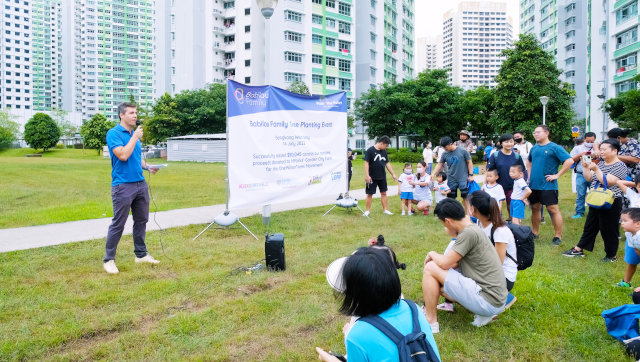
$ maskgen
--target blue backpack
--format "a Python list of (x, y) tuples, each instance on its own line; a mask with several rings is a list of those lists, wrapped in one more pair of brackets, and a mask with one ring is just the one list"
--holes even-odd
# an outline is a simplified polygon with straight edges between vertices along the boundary
[(418, 310), (416, 304), (412, 301), (403, 299), (409, 306), (411, 311), (413, 323), (413, 328), (412, 332), (405, 336), (400, 333), (396, 328), (379, 316), (375, 315), (359, 318), (359, 320), (370, 324), (382, 332), (396, 344), (398, 349), (400, 362), (418, 361), (423, 362), (433, 361), (440, 362), (440, 361), (434, 350), (426, 338), (425, 334), (421, 329), (418, 318)]

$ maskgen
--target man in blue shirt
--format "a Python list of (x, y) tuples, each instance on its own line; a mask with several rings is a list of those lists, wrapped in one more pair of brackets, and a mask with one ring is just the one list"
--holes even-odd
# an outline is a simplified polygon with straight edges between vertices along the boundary
[[(557, 179), (569, 170), (574, 162), (570, 155), (563, 148), (549, 140), (549, 128), (545, 125), (540, 125), (534, 129), (533, 135), (537, 143), (530, 151), (527, 162), (527, 169), (530, 170), (530, 186), (532, 193), (528, 198), (532, 208), (532, 230), (535, 235), (539, 235), (539, 230), (541, 219), (541, 212), (542, 204), (546, 206), (548, 211), (551, 215), (555, 234), (552, 240), (552, 245), (557, 246), (561, 244), (563, 221), (558, 205), (558, 186)], [(558, 171), (560, 164), (563, 167)]]
[(148, 187), (143, 175), (143, 169), (155, 174), (158, 170), (148, 166), (141, 156), (141, 145), (140, 140), (144, 134), (141, 125), (136, 128), (137, 112), (136, 103), (123, 103), (118, 106), (120, 122), (117, 126), (108, 131), (106, 138), (112, 165), (112, 176), (111, 191), (113, 206), (113, 218), (108, 230), (106, 241), (106, 251), (103, 264), (106, 272), (110, 274), (115, 274), (119, 272), (115, 264), (115, 255), (130, 209), (133, 217), (133, 235), (135, 259), (135, 263), (147, 263), (156, 264), (160, 262), (147, 253), (145, 242), (146, 225), (149, 214), (149, 198)]

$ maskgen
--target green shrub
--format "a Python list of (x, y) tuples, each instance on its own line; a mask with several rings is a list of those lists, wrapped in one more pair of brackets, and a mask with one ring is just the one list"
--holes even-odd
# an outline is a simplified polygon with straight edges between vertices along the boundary
[(393, 148), (393, 152), (388, 152), (388, 155), (391, 162), (409, 162), (414, 164), (420, 161), (423, 161), (423, 157), (422, 153), (416, 153), (409, 150), (410, 149), (402, 148), (397, 151)]
[(66, 146), (62, 143), (57, 143), (55, 146), (56, 149), (64, 149), (65, 147)]

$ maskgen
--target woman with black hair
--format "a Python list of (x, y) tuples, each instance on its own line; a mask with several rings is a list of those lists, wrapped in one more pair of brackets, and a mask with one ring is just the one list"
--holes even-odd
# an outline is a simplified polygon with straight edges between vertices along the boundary
[(514, 135), (506, 133), (500, 137), (499, 142), (501, 146), (500, 150), (495, 152), (489, 156), (486, 169), (489, 170), (497, 170), (499, 176), (497, 183), (501, 185), (504, 191), (507, 205), (507, 211), (510, 212), (511, 196), (513, 189), (514, 180), (510, 177), (509, 172), (511, 166), (515, 164), (521, 165), (524, 170), (525, 180), (528, 179), (526, 168), (522, 157), (518, 153), (513, 151), (514, 143)]
[(607, 135), (609, 138), (616, 139), (620, 142), (620, 148), (618, 154), (618, 158), (628, 166), (628, 173), (632, 178), (640, 172), (640, 145), (637, 140), (629, 136), (630, 130), (628, 129), (614, 128), (608, 131)]
[(470, 200), (472, 215), (478, 219), (478, 224), (487, 236), (493, 243), (501, 262), (506, 281), (508, 293), (505, 309), (510, 307), (516, 301), (516, 297), (510, 292), (515, 284), (517, 273), (517, 250), (514, 236), (503, 220), (496, 200), (487, 193), (483, 191), (476, 191), (472, 193)]
[[(327, 278), (332, 287), (341, 292), (339, 296), (341, 300), (340, 312), (348, 316), (363, 316), (377, 315), (389, 323), (401, 333), (406, 335), (413, 331), (413, 322), (412, 313), (408, 302), (401, 299), (401, 285), (397, 269), (387, 251), (376, 248), (368, 248), (362, 247), (350, 256), (336, 260), (329, 267), (327, 271)], [(393, 360), (398, 358), (398, 349), (395, 343), (382, 332), (367, 322), (358, 320), (345, 335), (345, 344), (349, 361)], [(423, 313), (418, 313), (418, 318), (421, 329), (425, 334), (428, 342), (439, 357), (439, 353), (430, 327)], [(317, 347), (320, 359), (324, 361), (334, 361), (339, 360)]]
[(622, 208), (623, 198), (622, 193), (616, 182), (625, 179), (628, 171), (627, 166), (617, 157), (620, 149), (620, 143), (615, 139), (607, 139), (600, 144), (600, 161), (597, 165), (591, 162), (587, 163), (583, 161), (583, 175), (587, 181), (591, 183), (591, 190), (595, 189), (599, 185), (604, 185), (605, 177), (609, 188), (614, 194), (614, 202), (609, 209), (589, 207), (588, 214), (584, 224), (583, 233), (577, 245), (562, 254), (568, 257), (584, 257), (584, 250), (593, 251), (596, 237), (599, 232), (604, 240), (605, 257), (600, 261), (607, 262), (613, 262), (617, 261), (616, 255), (619, 243), (618, 234), (619, 222)]

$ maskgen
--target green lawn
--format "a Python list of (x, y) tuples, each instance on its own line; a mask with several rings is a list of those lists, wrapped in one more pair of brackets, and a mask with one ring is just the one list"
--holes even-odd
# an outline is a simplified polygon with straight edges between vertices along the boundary
[[(323, 274), (329, 262), (366, 244), (367, 238), (382, 233), (408, 268), (400, 273), (405, 297), (421, 302), (421, 265), (428, 250), (443, 251), (449, 239), (433, 216), (384, 216), (376, 199), (370, 220), (338, 208), (323, 218), (325, 207), (273, 214), (271, 231), (285, 233), (287, 271), (279, 273), (232, 274), (237, 266), (250, 265), (264, 257), (264, 245), (250, 237), (244, 230), (209, 230), (195, 241), (191, 240), (204, 226), (200, 225), (147, 233), (149, 252), (163, 262), (158, 266), (134, 265), (131, 236), (124, 237), (118, 251), (119, 276), (105, 274), (100, 263), (104, 250), (104, 239), (38, 249), (0, 254), (0, 360), (151, 360), (308, 361), (316, 359), (314, 345), (345, 353), (341, 328), (348, 318), (337, 314), (337, 304)], [(473, 315), (459, 307), (454, 314), (440, 314), (441, 333), (435, 336), (444, 361), (475, 360), (572, 360), (615, 361), (628, 360), (620, 343), (607, 335), (600, 313), (606, 309), (630, 302), (629, 291), (612, 286), (623, 275), (624, 263), (600, 264), (599, 259), (604, 255), (602, 241), (598, 241), (595, 252), (582, 259), (568, 259), (559, 254), (578, 240), (584, 220), (572, 220), (573, 204), (567, 175), (562, 179), (561, 206), (565, 220), (565, 243), (559, 248), (551, 246), (551, 224), (543, 225), (533, 267), (520, 273), (513, 292), (519, 300), (494, 323), (479, 329), (470, 325)], [(14, 175), (27, 162), (29, 170), (45, 169), (49, 178), (32, 183), (48, 194), (43, 204), (51, 204), (48, 197), (68, 198), (72, 190), (78, 190), (77, 200), (89, 199), (92, 191), (107, 189), (108, 164), (98, 159), (63, 160), (50, 157), (32, 161), (2, 157), (3, 166), (12, 165)], [(194, 179), (192, 187), (212, 178), (217, 165), (172, 164), (165, 174)], [(67, 186), (63, 181), (49, 180), (53, 174), (64, 178), (66, 168), (79, 162), (88, 169), (82, 183)], [(255, 234), (265, 233), (259, 215), (242, 220)], [(400, 201), (396, 196), (390, 198), (391, 210), (399, 213)], [(109, 202), (106, 190), (99, 196)]]
[[(95, 150), (54, 149), (43, 154), (43, 158), (28, 158), (23, 155), (36, 152), (32, 149), (0, 150), (0, 201), (0, 228), (6, 228), (54, 223), (113, 216), (110, 191), (111, 169), (110, 161), (97, 155)], [(150, 181), (158, 209), (163, 210), (225, 203), (224, 164), (211, 164), (188, 162), (169, 162), (170, 166), (159, 171), (157, 175), (152, 175)], [(165, 160), (150, 160), (151, 163), (165, 163)], [(149, 181), (149, 174), (145, 172), (145, 176)]]
[[(93, 150), (53, 149), (44, 153), (42, 158), (28, 158), (23, 155), (37, 153), (32, 149), (0, 150), (0, 167), (2, 173), (0, 183), (0, 228), (11, 228), (113, 216), (110, 191), (111, 173), (110, 161), (101, 157)], [(223, 163), (170, 162), (170, 166), (151, 176), (151, 189), (159, 211), (224, 203), (226, 199), (224, 178), (226, 170)], [(362, 160), (358, 159), (354, 163), (354, 173), (352, 181), (352, 188), (364, 188), (364, 176)], [(394, 170), (398, 176), (402, 171), (403, 164), (394, 164)], [(166, 160), (148, 160), (152, 163), (166, 163)], [(389, 175), (389, 185), (394, 184)], [(145, 176), (149, 182), (149, 174), (145, 172)]]

